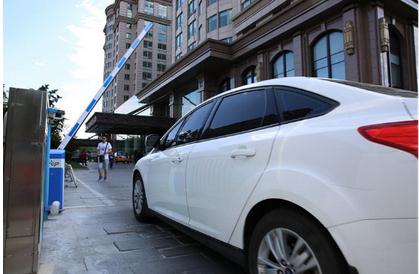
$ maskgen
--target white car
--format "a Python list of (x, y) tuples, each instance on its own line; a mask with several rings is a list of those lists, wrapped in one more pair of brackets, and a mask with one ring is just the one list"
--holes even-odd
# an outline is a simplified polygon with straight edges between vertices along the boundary
[(299, 77), (265, 81), (237, 88), (218, 95), (204, 102), (179, 120), (162, 138), (150, 153), (137, 162), (133, 175), (133, 207), (135, 216), (142, 222), (150, 213), (164, 219), (239, 263), (250, 273), (291, 274), (295, 273), (332, 274), (358, 273), (363, 274), (417, 273), (417, 237), (418, 221), (417, 202), (418, 142), (417, 93), (353, 82)]

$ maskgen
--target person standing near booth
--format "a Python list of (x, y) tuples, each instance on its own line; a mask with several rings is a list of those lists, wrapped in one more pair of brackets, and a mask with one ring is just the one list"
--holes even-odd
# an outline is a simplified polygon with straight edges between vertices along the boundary
[(98, 163), (98, 168), (99, 176), (98, 180), (102, 180), (102, 169), (103, 171), (103, 179), (106, 180), (107, 178), (107, 171), (109, 167), (109, 156), (112, 152), (112, 146), (107, 140), (106, 136), (102, 136), (102, 142), (99, 143), (97, 147)]

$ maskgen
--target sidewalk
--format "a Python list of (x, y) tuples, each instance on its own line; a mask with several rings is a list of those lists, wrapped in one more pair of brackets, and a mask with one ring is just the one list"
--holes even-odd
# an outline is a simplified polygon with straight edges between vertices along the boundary
[(97, 164), (91, 163), (88, 170), (75, 170), (75, 175), (79, 179), (77, 188), (71, 185), (65, 188), (64, 201), (64, 209), (58, 216), (50, 216), (44, 224), (43, 238), (39, 274), (82, 273), (124, 273), (158, 274), (169, 273), (196, 274), (219, 274), (242, 273), (242, 269), (178, 231), (157, 220), (147, 224), (143, 224), (137, 221), (132, 213), (131, 200), (131, 177), (132, 165), (119, 164), (110, 171), (107, 181), (98, 182)]

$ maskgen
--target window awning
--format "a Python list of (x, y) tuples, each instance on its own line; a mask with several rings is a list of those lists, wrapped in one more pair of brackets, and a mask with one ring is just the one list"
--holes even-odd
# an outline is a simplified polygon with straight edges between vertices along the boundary
[(175, 123), (176, 119), (164, 117), (142, 116), (110, 113), (96, 112), (86, 123), (86, 132), (90, 133), (125, 134), (141, 135), (154, 134), (163, 134)]

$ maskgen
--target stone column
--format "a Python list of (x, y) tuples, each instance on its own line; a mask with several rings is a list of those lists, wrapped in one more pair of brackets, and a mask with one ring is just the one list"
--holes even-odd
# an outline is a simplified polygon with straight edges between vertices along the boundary
[(357, 35), (356, 18), (356, 5), (351, 5), (345, 9), (342, 17), (343, 25), (344, 50), (345, 68), (345, 79), (353, 81), (360, 81), (360, 75), (359, 70), (360, 66), (358, 53), (359, 51)]
[(179, 102), (179, 98), (176, 97), (174, 92), (170, 92), (172, 93), (169, 96), (169, 114), (171, 118), (180, 118), (181, 116), (181, 105)]
[(198, 89), (201, 91), (202, 97), (201, 96), (202, 101), (208, 100), (209, 99), (216, 95), (219, 91), (218, 90), (219, 87), (217, 85), (216, 79), (207, 74), (205, 75), (202, 74), (197, 77), (198, 85)]
[(305, 56), (303, 50), (302, 41), (302, 37), (301, 32), (298, 32), (293, 35), (293, 46), (294, 58), (294, 62), (295, 76), (302, 76), (306, 75), (304, 72), (303, 67), (304, 69), (303, 62), (303, 56)]

